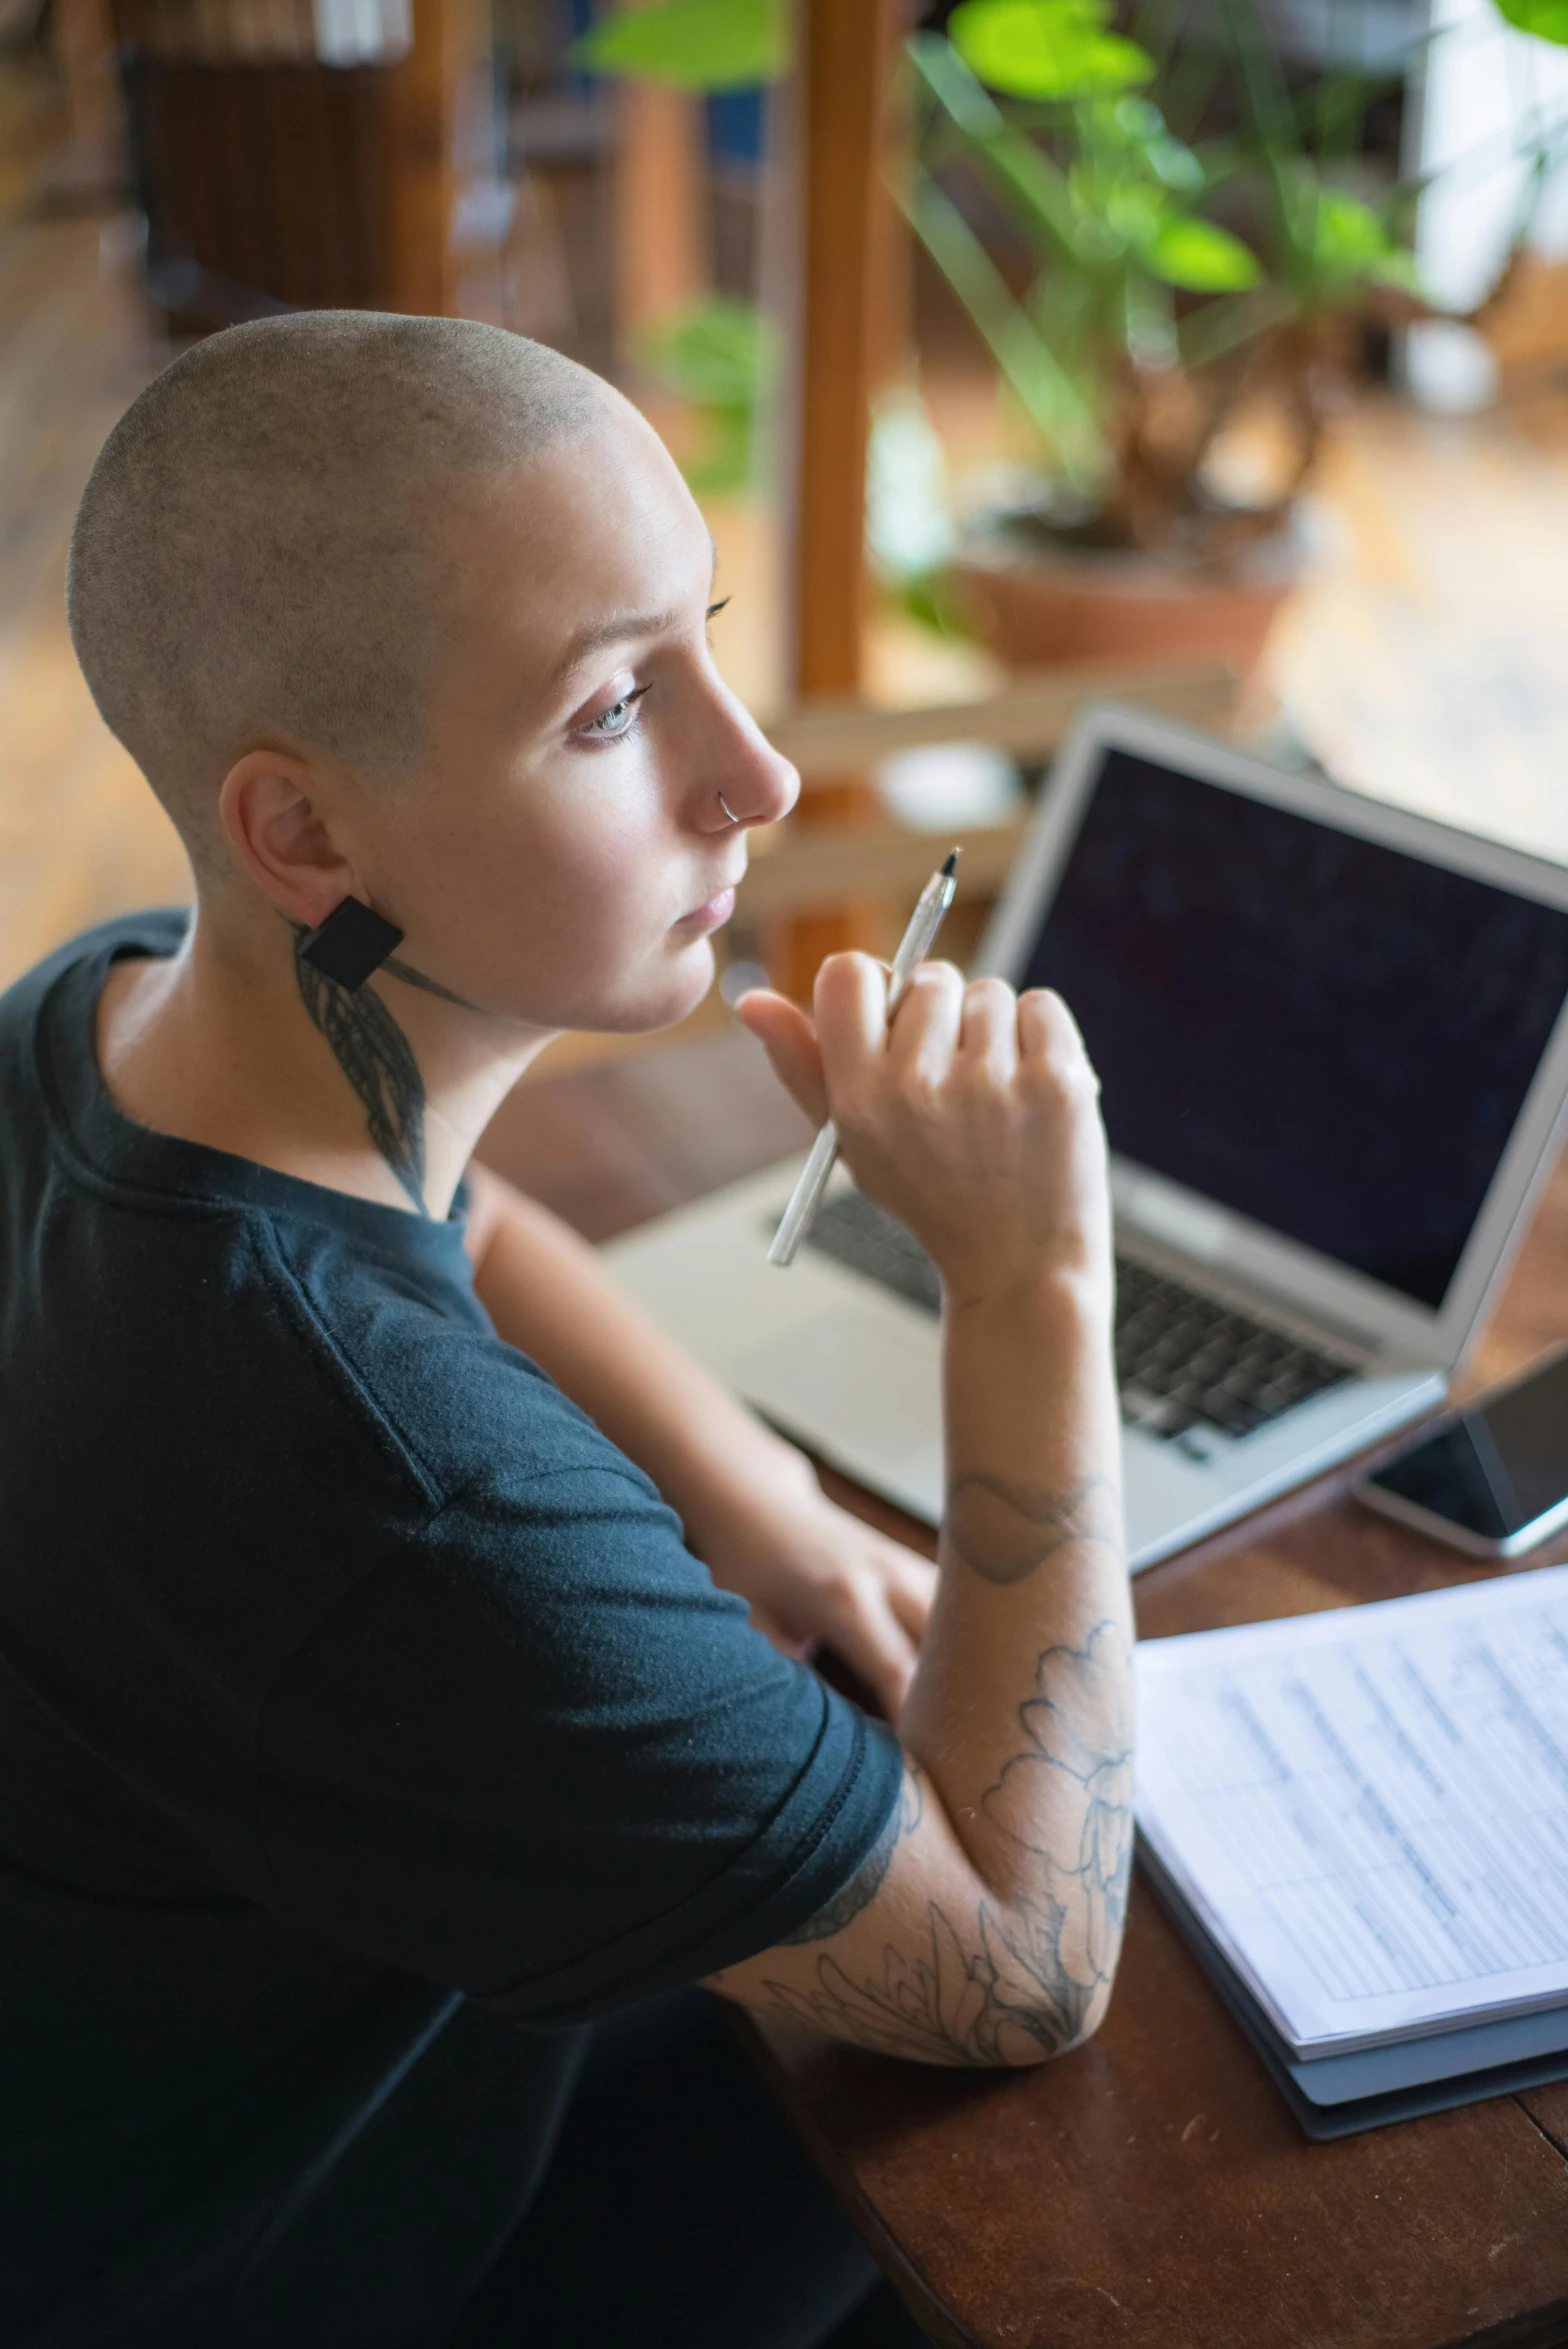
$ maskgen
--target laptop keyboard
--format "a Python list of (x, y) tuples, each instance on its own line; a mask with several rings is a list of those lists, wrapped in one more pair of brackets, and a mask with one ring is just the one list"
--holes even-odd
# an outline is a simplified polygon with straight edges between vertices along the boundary
[(1132, 1259), (1117, 1256), (1116, 1364), (1124, 1418), (1169, 1438), (1201, 1424), (1238, 1438), (1352, 1376), (1350, 1366)]
[[(1204, 1426), (1238, 1438), (1353, 1375), (1351, 1367), (1133, 1259), (1117, 1255), (1116, 1365), (1124, 1418), (1167, 1440)], [(901, 1223), (857, 1191), (843, 1191), (823, 1201), (810, 1232), (808, 1245), (934, 1315), (941, 1311), (940, 1279), (932, 1259)]]
[(839, 1191), (822, 1201), (807, 1236), (807, 1245), (882, 1284), (935, 1316), (941, 1313), (940, 1277), (931, 1256), (900, 1221), (856, 1190)]

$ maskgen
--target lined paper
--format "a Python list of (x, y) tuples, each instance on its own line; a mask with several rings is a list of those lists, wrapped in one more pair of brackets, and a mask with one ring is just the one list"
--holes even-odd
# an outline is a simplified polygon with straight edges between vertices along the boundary
[(1176, 1884), (1301, 2060), (1568, 2002), (1568, 1567), (1527, 1571), (1415, 1598), (1140, 1645), (1137, 1822)]

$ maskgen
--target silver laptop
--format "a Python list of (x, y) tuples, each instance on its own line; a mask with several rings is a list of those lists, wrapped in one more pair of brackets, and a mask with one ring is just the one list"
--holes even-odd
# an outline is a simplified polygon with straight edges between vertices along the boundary
[[(1018, 986), (1052, 985), (1074, 1010), (1100, 1075), (1113, 1164), (1118, 1266), (1116, 1349), (1122, 1395), (1129, 1546), (1134, 1567), (1149, 1565), (1437, 1405), (1480, 1324), (1558, 1142), (1568, 1084), (1568, 870), (1315, 779), (1281, 772), (1168, 722), (1106, 704), (1085, 712), (1059, 759), (974, 965)], [(785, 1432), (930, 1523), (942, 1509), (938, 1279), (919, 1244), (840, 1174), (794, 1267), (770, 1269), (764, 1251), (799, 1166), (790, 1161), (632, 1234), (606, 1253), (660, 1320)]]

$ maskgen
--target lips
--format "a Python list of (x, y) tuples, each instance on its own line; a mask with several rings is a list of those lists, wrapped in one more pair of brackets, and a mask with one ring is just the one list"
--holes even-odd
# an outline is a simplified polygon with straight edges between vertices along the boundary
[(748, 867), (744, 857), (737, 866), (732, 865), (731, 879), (702, 903), (678, 918), (674, 927), (703, 933), (721, 926), (733, 916), (737, 888)]
[(732, 886), (723, 890), (683, 917), (677, 926), (701, 932), (712, 931), (731, 919), (735, 905), (736, 889)]

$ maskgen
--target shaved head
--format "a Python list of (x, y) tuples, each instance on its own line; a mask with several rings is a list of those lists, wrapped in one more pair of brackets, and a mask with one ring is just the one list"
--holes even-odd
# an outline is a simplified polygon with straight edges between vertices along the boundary
[(244, 324), (200, 343), (161, 374), (126, 412), (101, 451), (76, 518), (67, 601), (75, 650), (100, 711), (171, 812), (199, 873), (217, 860), (216, 788), (236, 758), (258, 746), (323, 751), (374, 781), (406, 782), (418, 768), (429, 684), (458, 622), (463, 549), (445, 514), (475, 479), (521, 465), (552, 443), (595, 431), (618, 401), (597, 377), (547, 348), (473, 321), (319, 311)]

